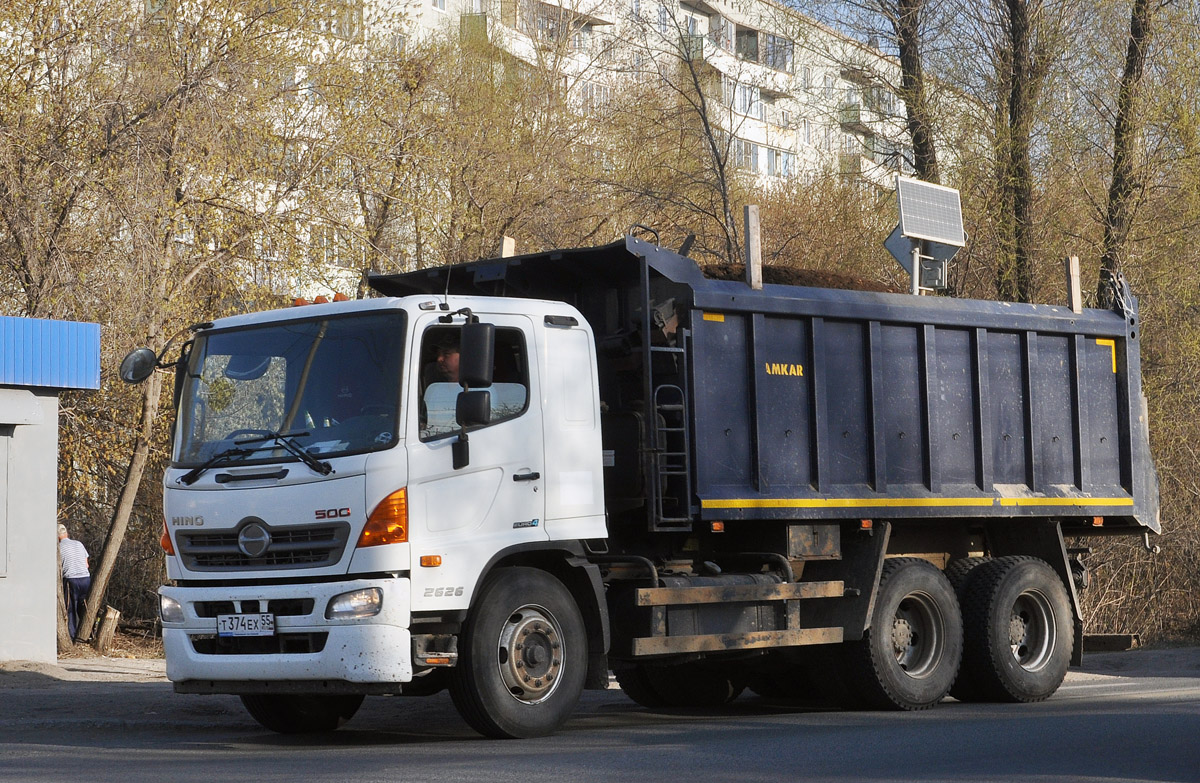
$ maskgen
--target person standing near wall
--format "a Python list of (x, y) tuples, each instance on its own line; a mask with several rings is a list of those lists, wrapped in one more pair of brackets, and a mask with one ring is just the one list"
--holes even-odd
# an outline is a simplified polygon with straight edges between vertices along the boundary
[(88, 552), (81, 542), (70, 538), (66, 527), (61, 524), (57, 527), (64, 585), (64, 593), (66, 597), (68, 625), (71, 638), (76, 639), (79, 623), (85, 612), (84, 602), (90, 592), (91, 582)]

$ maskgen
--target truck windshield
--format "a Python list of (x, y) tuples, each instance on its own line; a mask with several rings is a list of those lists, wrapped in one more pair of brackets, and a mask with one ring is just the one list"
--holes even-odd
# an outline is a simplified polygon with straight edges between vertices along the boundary
[(180, 404), (181, 426), (174, 465), (195, 468), (221, 453), (247, 443), (253, 444), (235, 451), (236, 459), (224, 460), (245, 463), (298, 459), (274, 438), (282, 432), (294, 444), (320, 460), (386, 448), (396, 442), (405, 324), (403, 312), (388, 312), (276, 323), (198, 335), (189, 361)]

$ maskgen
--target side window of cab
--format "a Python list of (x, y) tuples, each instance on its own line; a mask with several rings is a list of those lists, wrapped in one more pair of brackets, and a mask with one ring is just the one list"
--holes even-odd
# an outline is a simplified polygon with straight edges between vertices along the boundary
[[(463, 390), (459, 383), (459, 347), (461, 326), (439, 326), (428, 328), (422, 337), (420, 355), (420, 395), (419, 416), (421, 441), (433, 440), (458, 433), (461, 428), (455, 417), (458, 394)], [(494, 426), (522, 415), (528, 407), (529, 397), (528, 355), (523, 334), (518, 328), (497, 328), (492, 384), (488, 389), (491, 399), (490, 423), (486, 427)]]

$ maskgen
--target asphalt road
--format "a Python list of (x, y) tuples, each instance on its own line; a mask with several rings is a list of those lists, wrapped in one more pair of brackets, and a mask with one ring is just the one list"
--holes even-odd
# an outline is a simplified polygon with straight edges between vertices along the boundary
[(841, 781), (1200, 781), (1200, 649), (1091, 655), (1084, 671), (1074, 671), (1054, 698), (1036, 705), (968, 705), (950, 701), (924, 713), (853, 713), (785, 708), (747, 694), (719, 713), (651, 712), (632, 703), (617, 690), (586, 693), (574, 719), (555, 737), (523, 741), (491, 741), (478, 738), (457, 716), (446, 693), (424, 699), (369, 697), (357, 716), (339, 732), (318, 738), (277, 736), (255, 725), (234, 697), (174, 695), (156, 663), (68, 661), (60, 667), (0, 668), (0, 781), (204, 781), (485, 781), (491, 783), (546, 781)]

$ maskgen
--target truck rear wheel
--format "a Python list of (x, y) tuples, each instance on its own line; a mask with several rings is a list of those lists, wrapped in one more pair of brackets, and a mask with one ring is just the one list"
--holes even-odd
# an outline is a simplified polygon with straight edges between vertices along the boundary
[(240, 697), (242, 703), (252, 717), (264, 727), (276, 732), (288, 734), (331, 732), (352, 718), (364, 700), (363, 695), (285, 694), (247, 694)]
[(989, 561), (986, 557), (968, 557), (954, 560), (949, 563), (945, 570), (945, 574), (955, 591), (961, 603), (966, 585), (978, 567)]
[(963, 606), (964, 624), (964, 650), (961, 677), (964, 681), (962, 700), (1021, 702), (1046, 700), (1061, 685), (1070, 662), (1073, 643), (1072, 617), (1069, 598), (1062, 580), (1043, 560), (1027, 556), (998, 558), (983, 565), (968, 586)]
[(587, 661), (587, 642), (581, 614), (570, 592), (554, 577), (538, 569), (514, 567), (498, 569), (485, 580), (475, 607), (470, 611), (459, 646), (460, 660), (451, 675), (450, 692), (456, 708), (470, 726), (486, 736), (501, 738), (527, 738), (551, 734), (566, 721), (577, 704), (585, 680)]
[(914, 710), (930, 708), (944, 698), (955, 680), (962, 652), (962, 621), (953, 588), (943, 573), (927, 561), (915, 558), (896, 558), (885, 561), (876, 597), (870, 628), (860, 641), (847, 643), (846, 675), (849, 685), (866, 708)]

